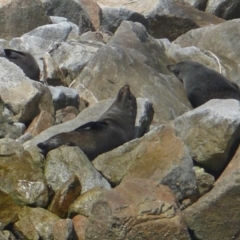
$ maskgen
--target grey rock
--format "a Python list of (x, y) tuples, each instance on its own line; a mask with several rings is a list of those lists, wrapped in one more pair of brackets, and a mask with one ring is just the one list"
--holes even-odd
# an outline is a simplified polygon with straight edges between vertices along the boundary
[(16, 240), (15, 236), (9, 231), (7, 230), (3, 230), (5, 231), (0, 231), (0, 239), (3, 240)]
[(53, 229), (53, 236), (54, 240), (72, 240), (77, 239), (77, 236), (75, 231), (74, 226), (71, 219), (61, 219), (54, 224)]
[(52, 53), (52, 58), (63, 72), (67, 72), (66, 73), (68, 80), (69, 85), (82, 70), (91, 57), (95, 54), (99, 47), (98, 45), (93, 45), (81, 43), (73, 40), (71, 41), (62, 43), (57, 50)]
[(215, 178), (210, 174), (206, 173), (203, 168), (198, 167), (194, 167), (194, 170), (196, 175), (197, 185), (200, 196), (204, 196), (203, 195), (211, 190), (215, 182)]
[(236, 142), (240, 133), (240, 112), (239, 103), (237, 100), (229, 99), (225, 100), (215, 99), (209, 101), (203, 105), (177, 118), (173, 122), (173, 126), (177, 135), (183, 140), (188, 148), (193, 159), (202, 165), (212, 170), (217, 171), (222, 170), (229, 158), (232, 148)]
[(240, 12), (239, 14), (240, 6), (240, 2), (235, 0), (222, 0), (218, 1), (214, 0), (208, 0), (207, 4), (206, 9), (205, 11), (213, 14), (221, 18), (228, 20), (238, 18), (240, 17)]
[[(15, 121), (18, 121), (24, 123), (31, 121), (40, 111), (40, 108), (44, 108), (43, 103), (45, 96), (49, 90), (40, 83), (35, 81), (33, 81), (26, 77), (22, 70), (14, 64), (3, 58), (0, 58), (1, 67), (0, 68), (0, 83), (1, 97), (2, 99), (15, 116)], [(47, 104), (48, 111), (51, 111), (51, 104)]]
[[(48, 184), (50, 184), (54, 191), (58, 190), (70, 177), (74, 173), (79, 179), (81, 183), (82, 187), (82, 193), (92, 188), (97, 187), (107, 188), (107, 189), (111, 188), (110, 184), (102, 177), (100, 173), (98, 173), (86, 156), (78, 147), (71, 147), (63, 146), (49, 152), (46, 159), (45, 170), (44, 169), (45, 174)], [(56, 175), (56, 168), (58, 173)]]
[[(1, 22), (0, 31), (0, 38), (9, 39), (14, 37), (18, 37), (27, 32), (39, 26), (50, 23), (50, 18), (46, 15), (42, 5), (40, 1), (36, 0), (18, 0), (13, 2), (10, 0), (6, 0), (1, 2), (0, 7)], [(18, 10), (21, 9), (21, 11)]]
[(55, 111), (62, 109), (68, 106), (73, 106), (77, 108), (78, 110), (79, 104), (79, 96), (76, 90), (69, 88), (61, 86), (57, 86), (55, 87), (49, 86), (52, 96), (52, 99)]

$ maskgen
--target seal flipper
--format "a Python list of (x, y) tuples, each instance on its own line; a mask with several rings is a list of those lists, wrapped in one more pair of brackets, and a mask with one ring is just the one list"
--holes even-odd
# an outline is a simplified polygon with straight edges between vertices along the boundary
[(88, 129), (96, 129), (104, 127), (107, 127), (108, 125), (108, 123), (103, 121), (101, 122), (89, 122), (73, 130), (76, 131), (77, 131), (85, 129), (87, 130)]

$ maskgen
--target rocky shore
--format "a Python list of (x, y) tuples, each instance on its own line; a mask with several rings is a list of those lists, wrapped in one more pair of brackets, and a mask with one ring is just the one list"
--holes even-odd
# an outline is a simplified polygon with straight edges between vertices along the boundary
[[(76, 240), (105, 240), (133, 240), (137, 239), (152, 240), (220, 240), (240, 239), (240, 147), (240, 102), (233, 99), (214, 99), (194, 109), (188, 99), (182, 83), (167, 69), (167, 65), (184, 60), (193, 60), (219, 72), (232, 82), (240, 86), (240, 3), (235, 0), (157, 0), (153, 1), (73, 0), (0, 0), (1, 23), (0, 28), (0, 52), (7, 48), (31, 53), (40, 67), (40, 81), (29, 80), (20, 67), (0, 56), (0, 240)], [(71, 131), (87, 123), (98, 120), (113, 102), (121, 88), (127, 83), (137, 100), (137, 114), (135, 122), (134, 139), (110, 151), (103, 153), (91, 161), (79, 147), (64, 145), (51, 151), (45, 157), (37, 145), (57, 134)]]

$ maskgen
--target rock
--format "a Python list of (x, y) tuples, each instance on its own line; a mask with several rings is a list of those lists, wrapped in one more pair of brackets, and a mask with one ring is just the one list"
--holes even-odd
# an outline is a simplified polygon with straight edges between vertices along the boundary
[(24, 207), (18, 215), (19, 215), (19, 221), (18, 221), (14, 224), (13, 229), (14, 233), (17, 235), (17, 239), (39, 239), (48, 240), (53, 239), (53, 236), (52, 229), (56, 222), (59, 221), (59, 217), (42, 208), (34, 208)]
[(15, 236), (9, 231), (7, 230), (3, 230), (5, 231), (0, 231), (0, 239), (3, 240), (16, 240)]
[(223, 100), (217, 99), (213, 99), (201, 106), (177, 118), (173, 122), (173, 126), (177, 135), (184, 141), (188, 148), (193, 159), (200, 164), (214, 171), (222, 170), (232, 153), (232, 151), (240, 134), (240, 114), (239, 103), (237, 100), (229, 99)]
[(178, 37), (192, 29), (208, 26), (214, 24), (218, 24), (224, 22), (223, 20), (216, 17), (210, 14), (202, 12), (185, 5), (173, 0), (159, 0), (157, 6), (152, 12), (148, 14), (149, 28), (149, 32), (153, 37), (158, 38), (167, 38), (171, 41), (176, 39)]
[(101, 10), (101, 27), (104, 32), (109, 32), (114, 33), (119, 26), (124, 20), (129, 21), (142, 23), (141, 24), (146, 27), (147, 30), (148, 26), (148, 20), (141, 14), (134, 11), (129, 10), (122, 7), (117, 8), (111, 7), (112, 8), (106, 7), (102, 7)]
[[(86, 219), (82, 217), (84, 216), (89, 217), (90, 215), (90, 211), (89, 211), (92, 207), (92, 206), (106, 190), (98, 187), (97, 187), (89, 190), (80, 195), (70, 206), (69, 208), (68, 217), (73, 218), (74, 226), (76, 222), (76, 224), (79, 225), (78, 219), (84, 222), (84, 224), (82, 227), (80, 226), (77, 227), (81, 229), (79, 229), (82, 233), (86, 225)], [(77, 216), (80, 212), (83, 215), (75, 218), (77, 219), (74, 220), (74, 217)]]
[(58, 65), (62, 72), (65, 72), (66, 76), (66, 81), (69, 86), (71, 83), (82, 70), (91, 57), (96, 53), (100, 46), (96, 44), (79, 43), (78, 41), (70, 40), (72, 41), (62, 43), (57, 50), (53, 51), (52, 55), (53, 61), (55, 61), (57, 65)]
[(65, 218), (67, 215), (69, 207), (76, 198), (80, 195), (81, 191), (81, 185), (78, 178), (74, 175), (72, 175), (60, 188), (55, 194), (55, 195), (51, 203), (48, 208), (49, 211), (57, 215), (61, 218)]
[(205, 11), (215, 15), (221, 18), (228, 20), (240, 17), (239, 11), (240, 7), (240, 5), (239, 1), (229, 0), (222, 0), (218, 1), (214, 0), (208, 0)]
[(65, 83), (65, 77), (62, 71), (61, 71), (48, 52), (46, 52), (43, 56), (43, 75), (42, 80), (46, 85), (55, 86), (62, 86), (60, 85), (67, 87), (67, 83)]
[[(72, 85), (72, 88), (76, 89), (81, 94), (80, 90), (83, 84), (89, 90), (93, 92), (95, 97), (100, 100), (115, 96), (119, 88), (127, 82), (131, 87), (131, 91), (138, 97), (148, 98), (150, 102), (154, 102), (154, 107), (155, 113), (153, 121), (154, 126), (165, 123), (182, 114), (186, 111), (190, 109), (190, 107), (180, 82), (167, 74), (170, 74), (166, 67), (169, 61), (164, 52), (164, 46), (147, 34), (146, 30), (141, 24), (124, 21), (109, 42), (97, 52), (95, 56), (90, 59), (85, 67)], [(126, 42), (126, 36), (128, 36), (128, 40)], [(135, 46), (133, 50), (132, 46)]]
[[(240, 22), (239, 18), (235, 20), (227, 21), (223, 23), (219, 24), (215, 26), (211, 26), (192, 30), (184, 34), (174, 41), (174, 43), (179, 45), (184, 48), (187, 47), (194, 46), (198, 48), (206, 51), (206, 50), (210, 51), (215, 54), (221, 64), (221, 68), (225, 68), (227, 78), (232, 81), (240, 84), (239, 78), (240, 72), (238, 66), (239, 60), (239, 55), (236, 50), (239, 48), (240, 27), (239, 22)], [(217, 42), (219, 44), (214, 44)]]
[(239, 229), (238, 224), (240, 220), (240, 209), (239, 211), (240, 201), (239, 197), (240, 191), (240, 180), (239, 176), (240, 166), (240, 149), (238, 148), (237, 152), (225, 170), (216, 182), (212, 190), (203, 196), (195, 203), (183, 211), (185, 219), (189, 228), (193, 231), (195, 238), (200, 239), (209, 239), (213, 240), (224, 239), (230, 239), (239, 238)]
[(194, 167), (195, 173), (196, 175), (197, 185), (200, 196), (204, 196), (203, 195), (211, 190), (215, 182), (215, 178), (210, 174), (206, 173), (203, 168), (198, 167)]
[(87, 217), (80, 215), (75, 216), (72, 220), (74, 225), (74, 228), (76, 232), (78, 239), (79, 240), (85, 240), (85, 236), (84, 234), (86, 229), (87, 221)]
[(56, 119), (55, 124), (59, 124), (73, 119), (79, 114), (79, 110), (72, 106), (67, 106), (66, 108), (57, 110), (56, 113), (55, 117)]
[(75, 231), (73, 223), (71, 219), (61, 219), (54, 224), (53, 229), (53, 236), (54, 240), (71, 240), (78, 239)]
[(83, 32), (87, 29), (88, 30), (93, 30), (98, 29), (100, 25), (99, 18), (100, 11), (99, 7), (95, 1), (91, 0), (85, 0), (77, 1), (71, 0), (67, 2), (64, 0), (52, 0), (50, 4), (45, 4), (45, 9), (48, 9), (48, 14), (52, 16), (59, 16), (64, 17), (68, 19), (79, 26), (81, 30), (81, 32)]
[[(59, 190), (62, 185), (69, 179), (72, 174), (76, 175), (81, 183), (82, 187), (82, 193), (94, 187), (111, 188), (109, 183), (98, 173), (86, 156), (78, 147), (72, 147), (62, 146), (57, 149), (50, 151), (47, 156), (45, 166), (45, 171), (44, 169), (45, 174), (48, 184), (50, 184), (54, 191)], [(58, 174), (56, 174), (56, 169), (58, 169)]]
[(57, 86), (55, 87), (49, 86), (49, 90), (51, 91), (53, 103), (55, 111), (64, 108), (68, 106), (73, 106), (77, 108), (78, 110), (79, 104), (79, 96), (77, 91), (73, 89), (61, 86)]
[(59, 44), (67, 39), (72, 29), (71, 24), (67, 22), (62, 22), (58, 24), (50, 24), (39, 27), (25, 34), (18, 38), (13, 38), (9, 43), (10, 47), (16, 49), (20, 51), (27, 51), (31, 53), (33, 55), (37, 62), (42, 73), (43, 69), (43, 63), (41, 59), (46, 51), (51, 51), (53, 47), (53, 45), (57, 43), (58, 46)]
[(201, 11), (205, 11), (207, 4), (209, 0), (185, 0), (183, 1), (189, 4), (189, 5)]
[(148, 100), (149, 99), (143, 98), (138, 98), (137, 101), (137, 106), (138, 106), (136, 119), (135, 126), (135, 138), (137, 138), (142, 137), (145, 133), (149, 131), (149, 128), (153, 118), (154, 114), (153, 103)]
[(39, 133), (52, 126), (53, 126), (54, 122), (54, 119), (52, 115), (45, 111), (41, 111), (39, 115), (33, 119), (33, 120), (26, 131), (24, 132), (27, 133), (28, 133), (34, 136), (38, 135)]
[(130, 142), (123, 145), (110, 152), (98, 156), (93, 162), (95, 167), (111, 184), (116, 185), (120, 183), (122, 179), (124, 180), (128, 180), (132, 178), (139, 178), (150, 179), (158, 184), (163, 184), (168, 186), (175, 194), (178, 200), (182, 200), (186, 198), (189, 198), (196, 194), (196, 182), (192, 160), (187, 149), (181, 140), (175, 136), (174, 131), (170, 126), (161, 126), (154, 129), (141, 138)]
[(30, 121), (39, 114), (40, 110), (46, 108), (51, 113), (51, 104), (48, 103), (48, 106), (44, 105), (43, 103), (47, 97), (48, 91), (46, 87), (42, 86), (42, 84), (28, 79), (20, 68), (14, 64), (3, 58), (0, 58), (1, 67), (0, 68), (0, 82), (1, 98), (8, 106), (11, 110), (15, 116), (15, 121), (20, 121), (18, 122), (26, 123)]
[[(9, 39), (20, 36), (25, 33), (39, 26), (50, 23), (50, 19), (45, 13), (42, 5), (40, 1), (36, 0), (18, 0), (13, 2), (12, 0), (4, 0), (6, 1), (1, 1), (0, 6), (1, 23), (0, 32), (0, 37), (4, 39)], [(21, 9), (21, 11), (18, 10)]]
[[(144, 179), (132, 179), (123, 182), (114, 189), (108, 190), (103, 190), (102, 194), (87, 209), (89, 217), (86, 224), (84, 219), (78, 218), (81, 223), (85, 225), (81, 231), (85, 231), (85, 239), (117, 239), (121, 240), (126, 239), (183, 239), (190, 239), (188, 233), (186, 226), (182, 218), (180, 211), (177, 206), (175, 198), (171, 191), (165, 186), (161, 185), (157, 186), (154, 182)], [(74, 225), (77, 225), (77, 219), (75, 219)]]
[(34, 206), (46, 206), (48, 199), (48, 191), (47, 187), (46, 180), (40, 168), (34, 167), (34, 161), (31, 156), (29, 152), (24, 150), (21, 145), (13, 140), (9, 139), (0, 139), (0, 164), (2, 180), (0, 182), (0, 190), (4, 192), (13, 198), (17, 203), (24, 204), (28, 204)]
[(1, 232), (4, 228), (10, 224), (11, 224), (15, 223), (18, 219), (18, 213), (22, 207), (21, 205), (16, 204), (12, 198), (6, 193), (0, 190), (0, 239), (3, 240), (8, 239), (10, 240), (10, 238), (7, 238), (3, 232)]

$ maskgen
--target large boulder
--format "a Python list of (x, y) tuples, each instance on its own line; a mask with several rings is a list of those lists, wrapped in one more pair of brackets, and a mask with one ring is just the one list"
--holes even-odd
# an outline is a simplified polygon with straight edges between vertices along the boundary
[(209, 239), (214, 240), (239, 238), (240, 226), (239, 228), (240, 214), (240, 201), (239, 197), (240, 191), (240, 149), (239, 147), (234, 157), (229, 164), (217, 181), (213, 189), (202, 197), (195, 203), (183, 211), (185, 219), (189, 228), (191, 229), (196, 239)]
[(171, 63), (167, 58), (164, 52), (164, 46), (158, 41), (147, 34), (146, 30), (141, 24), (124, 21), (120, 26), (114, 35), (106, 45), (98, 50), (94, 56), (90, 59), (85, 67), (76, 79), (71, 87), (80, 92), (82, 84), (89, 90), (93, 92), (95, 97), (99, 100), (115, 96), (121, 86), (127, 83), (131, 86), (131, 91), (137, 96), (147, 98), (154, 103), (154, 107), (155, 113), (153, 121), (154, 124), (165, 123), (184, 113), (186, 111), (191, 109), (180, 81), (169, 75), (166, 65)]
[[(126, 180), (114, 189), (108, 190), (104, 190), (89, 203), (85, 202), (86, 198), (81, 201), (81, 196), (76, 200), (74, 204), (77, 205), (76, 201), (84, 206), (82, 210), (88, 218), (84, 223), (82, 219), (78, 218), (80, 222), (84, 224), (82, 228), (84, 232), (85, 239), (94, 239), (113, 240), (117, 239), (121, 240), (128, 239), (138, 239), (167, 240), (174, 239), (185, 240), (190, 239), (187, 229), (182, 217), (174, 196), (167, 186), (159, 185), (159, 186), (150, 180), (134, 178), (134, 179)], [(73, 225), (77, 225), (77, 220), (76, 218)]]
[(222, 170), (231, 156), (232, 152), (238, 141), (240, 133), (240, 116), (239, 101), (231, 99), (223, 100), (217, 99), (213, 99), (201, 106), (177, 118), (173, 122), (173, 126), (177, 135), (184, 141), (188, 148), (193, 159), (200, 164), (214, 171)]
[(194, 197), (192, 196), (196, 194), (196, 180), (193, 168), (192, 160), (187, 149), (181, 140), (175, 136), (174, 131), (170, 126), (161, 126), (155, 129), (154, 129), (143, 137), (125, 144), (107, 153), (98, 156), (93, 162), (96, 169), (101, 172), (103, 176), (109, 180), (113, 185), (117, 185), (123, 180), (134, 178), (141, 178), (150, 179), (159, 184), (167, 185), (175, 194), (178, 200)]
[(0, 33), (0, 37), (6, 39), (10, 39), (14, 37), (18, 37), (27, 32), (39, 26), (47, 24), (51, 22), (49, 17), (46, 14), (43, 7), (41, 2), (38, 0), (14, 0), (16, 1), (9, 0), (5, 0), (0, 2), (0, 10), (1, 20)]

